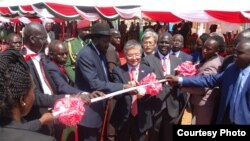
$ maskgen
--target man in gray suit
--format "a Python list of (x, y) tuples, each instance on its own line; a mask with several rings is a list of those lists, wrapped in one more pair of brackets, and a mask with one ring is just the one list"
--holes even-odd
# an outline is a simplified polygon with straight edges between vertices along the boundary
[[(153, 110), (152, 108), (153, 116), (153, 128), (149, 131), (148, 136), (149, 140), (151, 141), (155, 140), (160, 141), (172, 141), (172, 125), (178, 122), (177, 118), (179, 115), (180, 108), (179, 105), (180, 103), (177, 95), (178, 89), (175, 87), (172, 88), (165, 84), (164, 85), (163, 90), (153, 99), (152, 100), (152, 104)], [(178, 58), (172, 55), (170, 55), (170, 51), (173, 45), (172, 35), (170, 33), (166, 32), (159, 35), (158, 46), (158, 51), (151, 55), (147, 56), (144, 57), (142, 63), (143, 63), (153, 68), (156, 75), (158, 79), (162, 79), (165, 75), (170, 74), (176, 75), (175, 74), (175, 68), (182, 62)]]
[[(113, 83), (108, 80), (108, 72), (106, 66), (105, 54), (109, 46), (110, 40), (110, 27), (106, 24), (101, 23), (97, 23), (92, 26), (91, 30), (91, 34), (87, 35), (86, 38), (91, 38), (91, 42), (79, 51), (76, 61), (76, 67), (75, 74), (76, 72), (75, 84), (80, 90), (89, 92), (95, 90), (101, 91), (105, 93), (109, 93), (126, 88), (131, 86), (127, 84), (117, 83)], [(82, 141), (95, 141), (98, 139), (99, 129), (101, 127), (106, 101), (104, 100), (94, 103), (89, 106), (85, 108), (85, 113), (84, 117), (79, 125), (79, 139)]]

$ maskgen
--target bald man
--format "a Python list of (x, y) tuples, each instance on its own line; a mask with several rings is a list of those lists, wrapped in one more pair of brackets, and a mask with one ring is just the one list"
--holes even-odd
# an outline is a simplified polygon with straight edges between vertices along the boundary
[[(65, 95), (58, 95), (55, 83), (53, 81), (44, 65), (46, 64), (46, 59), (44, 53), (45, 48), (47, 45), (47, 33), (43, 25), (39, 23), (32, 22), (27, 25), (26, 26), (24, 30), (24, 35), (23, 39), (24, 47), (21, 51), (25, 58), (26, 62), (29, 66), (32, 77), (33, 75), (34, 82), (36, 86), (35, 91), (35, 101), (33, 106), (29, 114), (25, 117), (27, 121), (28, 121), (40, 118), (41, 114), (45, 112), (48, 112), (48, 108), (54, 107), (53, 106), (55, 101), (59, 98), (65, 97)], [(53, 135), (53, 128), (44, 125), (40, 131), (48, 135)], [(82, 100), (86, 99), (84, 100), (90, 101), (90, 95), (95, 96), (100, 95), (98, 94), (103, 95), (101, 92), (97, 94), (94, 91), (95, 94), (85, 95), (81, 95)]]
[[(235, 48), (237, 44), (241, 41), (246, 39), (250, 39), (250, 28), (249, 28), (245, 30), (244, 30), (238, 34), (234, 41), (233, 46), (233, 48)], [(233, 63), (233, 55), (230, 55), (226, 57), (225, 58), (222, 64), (221, 71), (224, 71), (230, 63)]]
[(10, 33), (7, 38), (7, 42), (9, 46), (8, 47), (8, 48), (12, 48), (15, 49), (20, 50), (22, 46), (22, 39), (20, 35), (19, 34), (11, 33)]
[(66, 46), (62, 41), (58, 40), (53, 40), (49, 45), (49, 60), (46, 60), (45, 67), (53, 81), (56, 87), (56, 91), (57, 93), (74, 94), (81, 92), (83, 92), (82, 91), (74, 87), (73, 88), (73, 83), (69, 78), (69, 76), (68, 76), (64, 66), (67, 60), (68, 54), (68, 50)]

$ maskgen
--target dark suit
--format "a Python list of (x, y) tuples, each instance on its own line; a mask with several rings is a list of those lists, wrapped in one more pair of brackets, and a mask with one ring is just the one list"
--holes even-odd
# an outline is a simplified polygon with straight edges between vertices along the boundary
[(201, 51), (194, 51), (191, 55), (193, 58), (192, 62), (195, 63), (199, 63), (202, 59), (202, 55)]
[[(235, 86), (240, 70), (235, 64), (231, 64), (225, 71), (221, 73), (216, 75), (200, 76), (189, 78), (185, 78), (184, 76), (183, 82), (183, 86), (193, 86), (206, 87), (210, 87), (219, 86), (221, 92), (219, 105), (218, 110), (217, 120), (216, 123), (219, 124), (223, 124), (225, 119), (228, 119), (227, 114), (229, 113), (227, 113), (230, 107), (230, 98), (234, 95), (233, 90)], [(248, 77), (245, 84), (241, 91), (241, 95), (239, 109), (235, 111), (239, 118), (241, 123), (237, 123), (240, 124), (250, 124), (250, 113), (249, 108), (250, 96), (249, 98), (250, 88), (249, 86), (250, 82), (250, 77)]]
[[(158, 47), (154, 48), (154, 51), (151, 53), (153, 54), (157, 52), (158, 52)], [(145, 56), (149, 56), (144, 53), (146, 52), (143, 52), (141, 56), (141, 58), (144, 58)]]
[[(153, 99), (152, 100), (152, 107), (154, 107), (153, 111), (154, 113), (153, 121), (154, 123), (154, 128), (152, 128), (152, 132), (149, 132), (149, 140), (159, 140), (160, 133), (158, 132), (162, 132), (161, 139), (161, 140), (165, 141), (167, 140), (171, 140), (172, 135), (171, 131), (169, 131), (172, 127), (168, 124), (172, 123), (171, 124), (178, 122), (175, 120), (179, 115), (180, 109), (180, 102), (178, 94), (178, 89), (174, 87), (174, 88), (171, 87), (167, 85), (164, 85), (163, 90)], [(160, 79), (164, 78), (164, 73), (163, 75), (161, 60), (159, 55), (157, 51), (155, 54), (148, 56), (144, 57), (142, 61), (142, 63), (146, 64), (152, 68), (154, 68), (154, 72), (155, 72), (158, 79)], [(177, 57), (170, 55), (169, 60), (170, 58), (170, 74), (175, 75), (175, 70), (174, 70), (181, 62)], [(160, 126), (162, 126), (161, 128), (160, 130)]]
[[(50, 76), (56, 87), (56, 90), (58, 94), (76, 94), (82, 92), (82, 91), (74, 87), (69, 84), (71, 81), (66, 74), (64, 74), (56, 64), (48, 58), (48, 59), (45, 60), (45, 68), (48, 72)], [(67, 127), (66, 126), (62, 124), (58, 123), (59, 124), (55, 124), (55, 136), (57, 139), (61, 139), (62, 133), (63, 133), (63, 129)], [(71, 139), (73, 139), (72, 137)]]
[[(91, 92), (96, 90), (101, 91), (105, 93), (108, 93), (123, 89), (123, 84), (119, 83), (113, 83), (109, 82), (108, 77), (104, 70), (101, 59), (104, 56), (99, 56), (98, 52), (95, 48), (92, 43), (90, 43), (82, 49), (80, 51), (78, 54), (76, 62), (76, 76), (75, 83), (77, 87), (78, 88), (83, 91)], [(85, 112), (84, 117), (80, 124), (80, 125), (85, 127), (97, 129), (101, 127), (102, 123), (102, 119), (103, 117), (106, 100), (104, 100), (94, 103), (93, 103), (89, 106), (85, 107)], [(85, 131), (84, 130), (85, 135), (83, 136), (89, 136), (87, 132)], [(92, 136), (97, 137), (96, 133)]]
[(193, 57), (192, 56), (182, 51), (180, 51), (179, 56), (176, 58), (178, 58), (182, 61), (180, 62), (191, 61), (192, 63)]
[[(26, 61), (29, 66), (31, 74), (32, 74), (34, 82), (36, 87), (35, 92), (35, 102), (30, 112), (26, 117), (27, 121), (35, 119), (40, 118), (41, 114), (47, 111), (46, 109), (49, 107), (53, 107), (53, 106), (55, 99), (50, 95), (48, 95), (44, 94), (43, 87), (42, 89), (42, 84), (39, 77), (37, 70), (34, 63), (33, 63), (32, 59), (28, 59), (30, 60)], [(54, 83), (45, 68), (45, 74), (49, 82), (50, 83), (53, 90), (53, 93), (56, 94), (56, 89)], [(43, 107), (45, 108), (40, 108)]]
[[(2, 125), (2, 123), (0, 123), (0, 140), (3, 141), (35, 141), (33, 140), (40, 141), (56, 141), (54, 137), (44, 135), (39, 133), (28, 130), (24, 128), (23, 124), (13, 121), (7, 125)], [(1, 118), (1, 122), (3, 122), (2, 120)]]
[[(33, 59), (30, 59), (26, 61), (30, 68), (30, 70), (34, 80), (36, 86), (41, 93), (44, 93), (42, 85), (42, 83), (38, 74), (37, 69), (33, 61), (31, 60)], [(50, 86), (51, 84), (52, 92), (53, 94), (57, 94), (56, 92), (56, 88), (54, 83), (53, 82), (53, 81), (50, 76), (47, 70), (45, 68), (44, 72), (46, 77), (49, 82)], [(43, 59), (43, 64), (45, 64), (46, 59)], [(41, 54), (41, 57), (45, 58), (44, 54)]]
[(80, 92), (82, 91), (70, 85), (69, 82), (71, 81), (68, 77), (67, 75), (60, 71), (59, 67), (52, 61), (48, 59), (46, 59), (45, 64), (45, 68), (48, 72), (52, 80), (56, 87), (56, 90), (58, 94), (76, 94)]
[[(51, 107), (53, 107), (55, 100), (59, 99), (57, 98), (65, 97), (63, 96), (53, 95), (53, 96), (45, 94), (44, 93), (40, 79), (40, 78), (35, 65), (31, 58), (25, 62), (29, 65), (31, 76), (32, 74), (33, 78), (36, 87), (35, 90), (35, 100), (31, 110), (27, 116), (24, 118), (28, 121), (34, 120), (40, 118), (41, 116), (44, 112), (48, 112), (48, 108)], [(46, 77), (51, 85), (53, 93), (56, 94), (56, 89), (54, 84), (48, 73), (45, 68), (45, 73)], [(41, 133), (42, 132), (49, 135), (53, 134), (53, 133), (50, 127), (49, 129), (48, 126), (42, 126)], [(38, 129), (34, 126), (41, 126), (40, 124), (35, 125), (30, 124), (29, 127), (33, 129), (30, 130), (33, 130)], [(25, 48), (24, 50), (21, 50), (21, 52), (25, 57), (26, 53)], [(36, 122), (35, 122), (33, 123), (38, 123)], [(45, 62), (44, 63), (45, 65)]]
[(234, 60), (233, 55), (229, 55), (225, 57), (222, 63), (221, 70), (222, 73), (225, 69), (226, 71), (226, 69), (229, 65), (230, 64), (234, 62)]
[[(147, 95), (140, 99), (138, 99), (138, 115), (135, 117), (131, 116), (130, 112), (131, 110), (132, 95), (130, 94), (124, 94), (120, 96), (116, 96), (117, 102), (111, 117), (111, 123), (118, 131), (118, 140), (122, 140), (127, 141), (134, 135), (137, 141), (140, 137), (143, 141), (144, 140), (146, 139), (142, 137), (148, 129), (152, 127), (152, 113), (150, 101), (151, 97)], [(125, 64), (120, 67), (116, 67), (114, 70), (115, 82), (126, 83), (131, 80), (130, 79), (129, 72), (127, 63)], [(143, 64), (142, 63), (139, 67), (138, 82), (148, 74), (154, 71), (153, 70), (153, 69)], [(135, 120), (133, 127), (132, 128), (130, 124), (130, 120)], [(134, 132), (129, 132), (129, 130), (134, 130)], [(133, 128), (135, 129), (130, 129)]]
[(116, 46), (114, 46), (111, 44), (110, 44), (108, 49), (105, 55), (107, 63), (108, 70), (109, 76), (110, 81), (114, 80), (114, 77), (112, 73), (113, 73), (112, 71), (116, 66), (120, 66), (121, 65), (119, 57), (118, 52), (116, 52), (115, 47)]

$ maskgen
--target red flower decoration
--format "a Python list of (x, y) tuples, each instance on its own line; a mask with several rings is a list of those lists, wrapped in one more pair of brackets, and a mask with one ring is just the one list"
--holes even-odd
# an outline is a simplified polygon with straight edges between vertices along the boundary
[[(146, 94), (148, 94), (152, 96), (154, 96), (158, 94), (162, 89), (162, 84), (160, 83), (156, 83), (157, 79), (156, 80), (156, 75), (153, 73), (148, 74), (146, 77), (145, 77), (139, 82), (141, 86), (142, 85), (146, 85), (148, 86), (145, 86), (146, 92)], [(150, 84), (148, 85), (146, 84)]]
[(83, 116), (85, 111), (84, 104), (80, 98), (61, 98), (63, 99), (58, 99), (55, 103), (53, 113), (59, 113), (58, 116), (59, 121), (64, 124), (68, 126), (72, 126), (76, 125), (81, 121), (82, 117)]
[(176, 71), (177, 69), (177, 73), (178, 75), (187, 76), (192, 76), (196, 75), (197, 71), (195, 64), (194, 66), (193, 63), (190, 61), (186, 61), (184, 62), (178, 66), (177, 65)]

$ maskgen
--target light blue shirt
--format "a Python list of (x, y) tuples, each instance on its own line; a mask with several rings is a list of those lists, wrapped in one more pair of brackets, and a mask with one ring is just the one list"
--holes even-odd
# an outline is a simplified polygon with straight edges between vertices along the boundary
[[(229, 113), (231, 122), (233, 122), (237, 124), (239, 124), (243, 122), (239, 120), (242, 119), (238, 117), (240, 116), (237, 111), (242, 111), (238, 109), (242, 108), (239, 106), (241, 105), (240, 102), (242, 101), (240, 101), (242, 97), (242, 92), (244, 85), (244, 83), (245, 85), (248, 77), (249, 77), (250, 71), (250, 66), (248, 66), (248, 67), (240, 71), (240, 72), (234, 88), (233, 93), (230, 99), (230, 109)], [(239, 84), (239, 88), (237, 85), (236, 87), (236, 85)], [(239, 80), (239, 83), (238, 82)]]
[(175, 54), (174, 57), (175, 55), (178, 59), (180, 52), (181, 51), (173, 52), (171, 49), (170, 53), (171, 55)]
[(104, 55), (101, 54), (93, 43), (92, 44), (92, 45), (97, 53), (101, 61), (103, 70), (104, 71), (106, 80), (108, 80), (108, 76), (107, 72), (106, 68), (107, 69), (104, 61), (105, 57), (104, 59)]
[(134, 76), (134, 81), (137, 81), (138, 80), (139, 70), (139, 65), (141, 64), (139, 64), (136, 66), (132, 66), (128, 64), (128, 66), (130, 73), (134, 68), (135, 73), (132, 75), (134, 75), (133, 78)]

